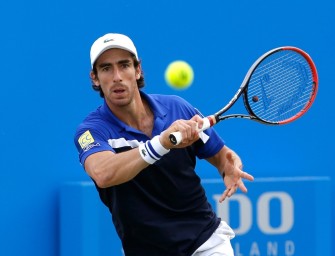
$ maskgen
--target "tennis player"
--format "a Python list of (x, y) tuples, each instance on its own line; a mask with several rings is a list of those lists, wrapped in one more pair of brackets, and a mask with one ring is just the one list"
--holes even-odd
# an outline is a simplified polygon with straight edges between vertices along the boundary
[[(123, 249), (126, 256), (147, 256), (234, 255), (230, 241), (235, 235), (232, 229), (216, 215), (207, 199), (199, 177), (195, 172), (196, 158), (205, 159), (217, 168), (225, 184), (225, 190), (222, 195), (220, 201), (233, 195), (238, 188), (243, 192), (247, 191), (242, 179), (253, 181), (253, 177), (242, 170), (242, 163), (238, 155), (226, 145), (213, 128), (197, 133), (197, 127), (201, 128), (203, 123), (201, 116), (196, 109), (183, 99), (177, 96), (165, 95), (152, 95), (144, 93), (141, 89), (144, 85), (144, 77), (137, 51), (131, 39), (123, 34), (105, 34), (93, 43), (90, 54), (92, 69), (90, 73), (93, 89), (99, 92), (103, 100), (103, 104), (88, 116), (79, 126), (76, 132), (74, 141), (78, 150), (80, 162), (95, 184), (103, 203), (109, 208), (115, 228), (122, 242)], [(180, 130), (183, 139), (178, 146), (173, 146), (169, 140), (169, 134)]]

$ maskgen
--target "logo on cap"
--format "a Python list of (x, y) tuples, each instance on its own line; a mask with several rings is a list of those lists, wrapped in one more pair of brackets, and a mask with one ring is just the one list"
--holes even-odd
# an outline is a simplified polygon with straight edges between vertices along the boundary
[(110, 41), (114, 41), (114, 39), (106, 39), (105, 38), (104, 43), (106, 43)]

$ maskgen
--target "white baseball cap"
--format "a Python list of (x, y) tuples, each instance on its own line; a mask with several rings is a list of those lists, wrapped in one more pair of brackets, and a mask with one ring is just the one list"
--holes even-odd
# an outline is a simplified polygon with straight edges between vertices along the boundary
[(99, 38), (95, 41), (91, 47), (90, 56), (92, 69), (95, 62), (102, 53), (109, 49), (116, 48), (126, 50), (134, 54), (137, 60), (138, 60), (137, 50), (136, 49), (131, 39), (128, 37), (122, 34), (113, 33), (109, 33)]

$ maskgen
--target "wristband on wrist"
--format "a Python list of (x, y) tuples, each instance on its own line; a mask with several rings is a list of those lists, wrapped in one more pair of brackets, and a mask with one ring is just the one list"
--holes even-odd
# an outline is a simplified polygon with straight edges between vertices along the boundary
[(162, 156), (166, 154), (171, 150), (169, 149), (167, 149), (162, 146), (159, 140), (159, 135), (156, 136), (150, 140), (149, 140), (144, 143), (140, 144), (139, 149), (140, 154), (143, 160), (150, 164), (152, 164), (156, 162), (157, 160), (161, 159)]

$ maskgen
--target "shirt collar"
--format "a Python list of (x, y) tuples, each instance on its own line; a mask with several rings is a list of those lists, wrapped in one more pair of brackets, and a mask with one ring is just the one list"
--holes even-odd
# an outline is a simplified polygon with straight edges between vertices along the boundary
[(166, 116), (168, 111), (167, 107), (164, 105), (151, 95), (145, 93), (141, 91), (140, 90), (141, 97), (147, 101), (154, 115), (155, 120), (158, 117), (162, 118)]

